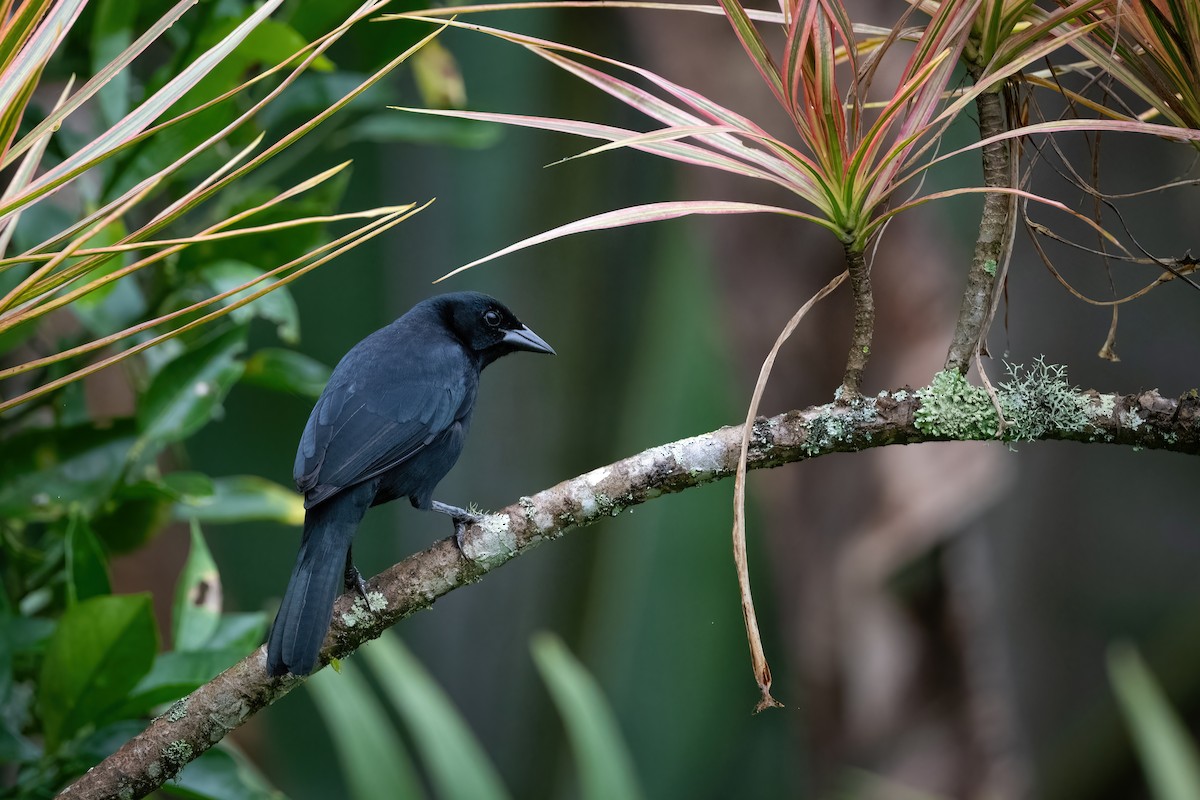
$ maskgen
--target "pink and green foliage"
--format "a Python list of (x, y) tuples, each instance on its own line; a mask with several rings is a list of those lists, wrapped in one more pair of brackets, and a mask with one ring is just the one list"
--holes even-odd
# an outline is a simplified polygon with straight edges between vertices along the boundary
[[(1076, 41), (1073, 46), (1094, 64), (1099, 75), (1109, 78), (1133, 92), (1148, 108), (1136, 114), (1139, 119), (1160, 118), (1169, 124), (1183, 128), (1200, 128), (1200, 5), (1183, 0), (1139, 0), (1135, 2), (1104, 1), (1090, 4), (1087, 11), (1088, 35)], [(1130, 117), (1116, 110), (1102, 107), (1104, 112), (1125, 119)]]
[[(418, 111), (532, 127), (607, 140), (613, 144), (583, 153), (588, 156), (616, 147), (628, 147), (683, 163), (704, 166), (775, 183), (794, 193), (803, 202), (798, 209), (700, 202), (670, 204), (670, 216), (686, 214), (773, 212), (804, 218), (826, 227), (848, 245), (862, 251), (877, 228), (873, 223), (897, 182), (930, 133), (945, 122), (937, 118), (973, 16), (962, 4), (947, 4), (920, 38), (893, 94), (875, 111), (869, 89), (881, 51), (877, 49), (861, 59), (854, 29), (840, 3), (816, 0), (796, 9), (788, 26), (781, 68), (770, 52), (753, 19), (739, 3), (727, 0), (723, 9), (756, 69), (793, 124), (795, 137), (774, 136), (752, 120), (696, 92), (648, 70), (567, 45), (466, 22), (452, 21), (451, 25), (485, 33), (515, 42), (665, 126), (646, 133), (575, 120), (461, 111)], [(572, 232), (665, 219), (662, 205), (626, 209), (617, 223), (607, 214), (562, 228), (505, 249), (505, 253)], [(622, 74), (640, 77), (652, 90), (627, 81)], [(895, 44), (896, 37), (888, 36), (879, 48)]]
[[(543, 129), (608, 141), (580, 156), (626, 147), (681, 163), (716, 169), (784, 186), (800, 200), (796, 209), (709, 201), (644, 205), (601, 214), (517, 242), (459, 269), (465, 269), (530, 246), (575, 233), (660, 220), (688, 214), (777, 212), (814, 222), (831, 231), (850, 249), (862, 253), (891, 216), (929, 200), (982, 191), (1010, 193), (1072, 213), (1052, 199), (1019, 191), (1017, 182), (1007, 187), (969, 187), (921, 197), (918, 188), (897, 202), (897, 190), (916, 185), (930, 164), (975, 151), (992, 141), (1093, 130), (1139, 133), (1195, 140), (1186, 112), (1169, 110), (1195, 97), (1195, 48), (1178, 31), (1193, 29), (1196, 12), (1185, 3), (1173, 4), (1170, 24), (1162, 13), (1138, 12), (1144, 23), (1121, 35), (1132, 56), (1108, 55), (1117, 17), (1114, 4), (1096, 0), (1074, 0), (1047, 11), (1027, 0), (920, 3), (903, 14), (891, 30), (854, 25), (838, 0), (809, 0), (784, 4), (779, 13), (745, 9), (737, 0), (721, 0), (719, 6), (626, 2), (547, 2), (468, 6), (392, 15), (384, 19), (429, 19), (456, 15), (448, 24), (515, 43), (661, 124), (647, 133), (583, 120), (461, 110), (406, 109), (402, 110)], [(655, 72), (573, 46), (460, 19), (476, 12), (547, 7), (620, 7), (724, 15), (751, 63), (792, 124), (794, 136), (769, 132), (753, 120)], [(1012, 128), (938, 158), (930, 157), (942, 133), (983, 95), (1018, 81), (1069, 45), (1090, 56), (1088, 67), (1131, 87), (1178, 127), (1172, 130), (1121, 114), (1106, 114), (1110, 119), (1065, 119)], [(905, 46), (909, 51), (895, 86), (881, 92), (874, 81), (882, 56)], [(1140, 49), (1152, 31), (1173, 43), (1170, 49), (1160, 44), (1148, 55)], [(962, 64), (976, 81), (972, 87), (959, 88), (955, 70)], [(1177, 98), (1165, 89), (1176, 79), (1187, 89)], [(773, 52), (767, 40), (782, 31), (783, 45)], [(1033, 73), (1030, 82), (1067, 92)]]

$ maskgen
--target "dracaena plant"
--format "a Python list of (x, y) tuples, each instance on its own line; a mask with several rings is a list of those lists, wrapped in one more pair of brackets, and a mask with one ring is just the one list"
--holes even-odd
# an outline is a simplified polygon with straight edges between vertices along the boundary
[[(260, 614), (222, 615), (219, 581), (198, 525), (257, 518), (294, 524), (304, 516), (296, 493), (254, 476), (210, 477), (167, 467), (187, 457), (179, 444), (216, 416), (227, 393), (239, 380), (287, 393), (318, 394), (329, 369), (289, 348), (268, 347), (247, 353), (251, 318), (272, 322), (285, 344), (297, 338), (297, 313), (286, 284), (410, 218), (421, 208), (408, 204), (337, 213), (349, 162), (312, 171), (290, 157), (302, 139), (378, 84), (438, 31), (342, 85), (337, 99), (314, 107), (291, 89), (335, 68), (326, 53), (387, 2), (363, 1), (310, 41), (297, 32), (302, 8), (283, 18), (283, 0), (199, 5), (182, 0), (148, 21), (140, 4), (108, 0), (85, 10), (85, 0), (0, 0), (0, 402), (0, 641), (0, 758), (4, 796), (44, 797), (134, 733), (147, 713), (207, 680), (259, 644), (265, 623)], [(111, 594), (109, 556), (139, 547), (174, 518), (193, 522), (193, 559), (180, 582), (171, 652), (160, 653), (149, 596)], [(85, 392), (83, 379), (119, 363), (104, 392)], [(63, 61), (90, 63), (91, 76), (76, 81)], [(226, 777), (245, 772), (225, 754)]]
[[(0, 77), (0, 168), (12, 168), (12, 177), (0, 198), (0, 270), (4, 290), (0, 299), (0, 336), (41, 321), (60, 308), (82, 309), (101, 300), (122, 279), (151, 267), (161, 270), (207, 245), (342, 220), (360, 220), (353, 232), (306, 251), (195, 302), (157, 314), (128, 314), (110, 331), (53, 354), (21, 361), (0, 371), (4, 393), (0, 413), (30, 402), (75, 380), (226, 315), (397, 224), (415, 211), (411, 204), (336, 215), (289, 214), (289, 205), (335, 178), (343, 168), (329, 169), (249, 204), (252, 173), (363, 93), (416, 50), (406, 51), (335, 102), (268, 144), (252, 132), (254, 119), (309, 69), (329, 67), (323, 53), (355, 23), (384, 7), (380, 0), (365, 3), (337, 28), (214, 97), (205, 94), (214, 70), (232, 59), (256, 31), (266, 25), (283, 0), (271, 0), (256, 9), (151, 94), (107, 125), (101, 125), (119, 78), (179, 20), (194, 3), (180, 2), (77, 89), (69, 82), (48, 112), (39, 116), (31, 106), (42, 72), (66, 39), (84, 4), (79, 0), (26, 0), (0, 29), (4, 69)], [(22, 219), (56, 202), (69, 222), (46, 237), (20, 236)], [(89, 110), (86, 138), (56, 162), (47, 163), (47, 148), (63, 125), (70, 126)], [(50, 367), (63, 374), (22, 387), (16, 377)], [(148, 169), (135, 163), (149, 154), (163, 158)], [(26, 240), (22, 252), (9, 254), (15, 236)], [(79, 358), (102, 351), (107, 355), (82, 363)]]
[[(977, 242), (945, 368), (961, 376), (977, 363), (1008, 264), (1019, 209), (1035, 203), (1073, 217), (1095, 232), (1101, 246), (1134, 261), (1136, 254), (1105, 228), (1101, 214), (1080, 214), (1053, 198), (1027, 192), (1028, 172), (1021, 167), (1020, 141), (1032, 136), (1102, 129), (1196, 140), (1188, 107), (1195, 95), (1196, 11), (1183, 2), (1133, 3), (1073, 0), (1042, 8), (1031, 0), (979, 0), (912, 3), (889, 29), (855, 25), (840, 0), (781, 0), (779, 12), (747, 9), (737, 0), (719, 0), (717, 6), (631, 2), (544, 2), (470, 6), (395, 15), (391, 19), (456, 17), (446, 24), (493, 36), (520, 46), (649, 117), (660, 126), (645, 132), (582, 120), (475, 111), (402, 109), (548, 130), (607, 141), (581, 157), (627, 147), (687, 165), (707, 167), (782, 186), (796, 197), (796, 206), (769, 206), (728, 200), (659, 202), (601, 213), (522, 240), (459, 268), (457, 272), (527, 247), (567, 235), (698, 214), (775, 213), (814, 223), (836, 236), (844, 248), (846, 268), (790, 319), (765, 361), (749, 407), (735, 497), (734, 549), (761, 708), (773, 704), (770, 673), (758, 637), (745, 562), (743, 519), (745, 460), (753, 418), (778, 350), (811, 305), (848, 279), (854, 298), (853, 334), (839, 395), (842, 402), (856, 402), (870, 350), (874, 318), (869, 257), (893, 217), (920, 204), (970, 193), (986, 194)], [(584, 5), (723, 15), (763, 84), (792, 125), (786, 133), (769, 132), (757, 122), (651, 70), (562, 43), (463, 21), (475, 12)], [(1151, 106), (1150, 114), (1113, 112), (1083, 91), (1065, 87), (1049, 63), (1072, 46), (1090, 60), (1076, 67), (1118, 81)], [(983, 160), (984, 184), (924, 194), (922, 177), (931, 164), (973, 153)], [(1093, 116), (1027, 123), (1021, 94), (1029, 86), (1040, 86), (1066, 96)], [(953, 153), (937, 154), (942, 132), (968, 110), (978, 116), (980, 140)], [(895, 85), (880, 89), (876, 76), (883, 54), (904, 49), (906, 61)], [(1167, 277), (1182, 272), (1163, 260), (1143, 258), (1168, 270)], [(965, 68), (973, 83), (960, 87), (957, 68)], [(1176, 127), (1146, 124), (1156, 113)], [(1003, 433), (1003, 412), (990, 389)], [(1131, 13), (1135, 24), (1121, 27)]]

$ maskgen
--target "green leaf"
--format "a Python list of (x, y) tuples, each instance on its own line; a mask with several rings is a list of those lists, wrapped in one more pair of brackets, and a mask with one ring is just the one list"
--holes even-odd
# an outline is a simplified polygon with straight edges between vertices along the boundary
[(467, 102), (465, 86), (461, 72), (456, 60), (449, 50), (439, 42), (435, 41), (429, 43), (416, 53), (412, 60), (412, 73), (425, 106), (444, 108), (464, 108)]
[(218, 413), (225, 395), (240, 376), (244, 365), (235, 357), (245, 347), (245, 330), (238, 326), (187, 352), (165, 365), (156, 375), (139, 402), (138, 421), (143, 443), (167, 443), (181, 440), (196, 432)]
[(1200, 796), (1200, 758), (1186, 727), (1170, 706), (1162, 690), (1134, 647), (1127, 644), (1115, 644), (1109, 648), (1108, 657), (1109, 678), (1117, 697), (1121, 711), (1130, 730), (1153, 796), (1157, 800), (1192, 800)]
[(245, 657), (262, 643), (270, 620), (269, 616), (263, 612), (242, 612), (222, 614), (217, 628), (209, 640), (208, 649), (224, 649), (241, 651), (241, 657)]
[(495, 145), (503, 136), (503, 129), (499, 126), (467, 119), (423, 117), (411, 114), (377, 113), (357, 120), (338, 133), (337, 139), (348, 143), (365, 141), (387, 143), (401, 142), (410, 143), (435, 144), (472, 149), (483, 149)]
[(41, 750), (28, 739), (15, 730), (7, 719), (0, 718), (0, 763), (9, 764), (18, 764), (34, 761), (41, 757)]
[(185, 766), (177, 779), (164, 785), (160, 790), (165, 794), (197, 800), (264, 800), (282, 797), (240, 752), (226, 743), (222, 742)]
[(216, 631), (220, 621), (222, 601), (222, 585), (218, 569), (207, 546), (199, 523), (193, 519), (191, 527), (191, 545), (188, 558), (176, 587), (172, 616), (172, 633), (175, 651), (193, 651), (202, 649)]
[(274, 390), (315, 398), (319, 396), (330, 376), (331, 368), (299, 352), (280, 348), (264, 348), (257, 351), (248, 359), (242, 378), (242, 382)]
[(210, 649), (194, 651), (174, 651), (158, 654), (150, 670), (130, 692), (128, 699), (111, 715), (120, 718), (140, 716), (148, 713), (156, 706), (177, 700), (215, 677), (245, 657), (246, 653), (242, 648), (232, 649)]
[[(4, 42), (4, 57), (7, 61), (4, 70), (4, 81), (0, 83), (0, 142), (10, 143), (21, 121), (27, 102), (37, 87), (44, 67), (72, 27), (85, 4), (85, 0), (65, 0), (56, 3), (32, 2), (20, 5), (13, 21), (32, 27), (32, 33), (15, 50), (16, 40), (10, 39)], [(17, 39), (23, 38), (27, 30), (14, 26), (16, 31), (6, 25), (6, 33), (17, 33)]]
[(0, 619), (0, 642), (6, 642), (14, 656), (36, 654), (42, 651), (56, 629), (55, 621), (45, 618), (16, 615), (2, 615)]
[[(231, 52), (226, 55), (173, 106), (167, 116), (172, 117), (199, 106), (241, 85), (249, 73), (263, 67), (291, 61), (298, 64), (300, 60), (291, 58), (307, 43), (303, 37), (286, 23), (267, 18), (260, 21)], [(187, 152), (237, 118), (238, 111), (231, 103), (224, 103), (207, 110), (184, 126), (166, 131), (167, 137), (159, 137), (161, 143), (167, 143), (170, 152)], [(226, 19), (204, 34), (200, 45), (206, 47), (225, 40), (241, 22), (237, 19)], [(319, 56), (310, 64), (310, 71), (331, 71), (334, 65), (325, 56)]]
[(120, 477), (128, 454), (134, 443), (133, 426), (131, 420), (116, 420), (106, 429), (88, 425), (65, 428), (29, 430), (11, 437), (4, 443), (3, 456), (0, 460), (0, 517), (45, 520), (59, 518), (76, 503), (85, 511), (92, 511), (104, 501)]
[(177, 471), (162, 477), (162, 486), (176, 499), (183, 497), (204, 497), (211, 496), (215, 491), (215, 486), (212, 478), (202, 473), (182, 471)]
[(69, 604), (73, 606), (92, 597), (107, 595), (111, 593), (111, 587), (105, 555), (96, 536), (81, 513), (75, 512), (71, 517), (67, 530), (65, 551), (66, 555), (68, 599)]
[(642, 797), (630, 755), (624, 743), (615, 718), (596, 681), (570, 652), (558, 637), (544, 633), (535, 636), (531, 646), (534, 660), (564, 721), (580, 773), (583, 800), (600, 800), (619, 797), (631, 800)]
[[(133, 40), (132, 27), (137, 15), (137, 4), (121, 0), (101, 0), (97, 5), (90, 31), (91, 45), (91, 73), (96, 74), (126, 49)], [(130, 70), (121, 70), (95, 96), (104, 124), (113, 125), (129, 111)]]
[(43, 623), (52, 631), (54, 626), (51, 621), (12, 615), (6, 608), (0, 611), (0, 763), (14, 764), (36, 760), (41, 756), (41, 749), (20, 733), (21, 721), (28, 713), (29, 697), (23, 692), (14, 693), (14, 660), (19, 653), (29, 648), (29, 643), (23, 640), (30, 638), (30, 623)]
[(115, 554), (129, 553), (143, 546), (161, 531), (170, 518), (171, 501), (162, 495), (161, 486), (156, 493), (149, 493), (146, 488), (155, 484), (139, 483), (132, 486), (120, 486), (113, 495), (113, 502), (104, 506), (102, 512), (93, 517), (91, 526), (107, 552)]
[(406, 649), (397, 636), (388, 634), (360, 649), (384, 691), (410, 731), (414, 733), (413, 742), (420, 755), (436, 796), (445, 800), (452, 798), (467, 800), (509, 797), (499, 775), (485, 752), (447, 696), (415, 657)]
[(351, 663), (343, 662), (341, 671), (322, 670), (311, 676), (305, 684), (328, 729), (352, 797), (356, 800), (374, 800), (387, 797), (420, 798), (426, 796), (404, 744), (359, 671)]
[(96, 597), (70, 608), (63, 616), (48, 646), (37, 687), (37, 700), (46, 740), (47, 752), (53, 752), (83, 727), (96, 721), (108, 710), (120, 704), (128, 693), (151, 668), (157, 647), (157, 639), (150, 594)]
[[(70, 306), (73, 312), (94, 335), (108, 335), (140, 321), (146, 310), (146, 302), (136, 279), (131, 276), (126, 276), (101, 286), (77, 298)], [(114, 245), (127, 236), (128, 230), (120, 219), (105, 226), (88, 240), (84, 247), (105, 247)], [(127, 254), (113, 256), (87, 272), (89, 282), (107, 276), (126, 266)], [(75, 266), (85, 258), (68, 259), (68, 266)]]
[[(253, 66), (270, 65), (286, 62), (307, 44), (306, 40), (288, 24), (268, 18), (261, 21), (236, 48), (215, 65), (174, 110), (176, 112), (199, 105), (240, 84), (247, 70)], [(205, 46), (222, 41), (234, 31), (240, 20), (231, 19), (206, 34)], [(323, 54), (313, 61), (310, 68), (317, 72), (331, 72), (335, 65)]]
[[(248, 34), (281, 4), (283, 0), (266, 0), (241, 24), (227, 36), (176, 74), (160, 89), (116, 124), (100, 135), (90, 139), (87, 144), (41, 175), (23, 191), (0, 206), (4, 209), (1, 213), (26, 204), (83, 171), (91, 164), (97, 163), (123, 147), (159, 118), (212, 69), (223, 62), (231, 52), (243, 42)], [(80, 0), (74, 2), (59, 4), (64, 12), (67, 5), (83, 6)], [(7, 102), (0, 102), (0, 109), (9, 107)], [(0, 94), (9, 89), (5, 86), (0, 88)]]
[[(229, 315), (236, 321), (244, 324), (257, 317), (276, 323), (278, 336), (284, 341), (293, 344), (299, 340), (299, 314), (294, 300), (286, 286), (280, 286), (264, 296), (233, 310)], [(255, 279), (263, 274), (263, 270), (244, 262), (231, 259), (223, 259), (203, 266), (203, 277), (215, 294), (226, 292)], [(261, 289), (263, 285), (255, 285), (232, 295), (222, 301), (222, 305), (228, 306)]]
[(228, 523), (250, 521), (272, 521), (290, 525), (302, 525), (304, 520), (303, 497), (296, 492), (259, 476), (244, 476), (219, 477), (213, 481), (214, 490), (211, 495), (204, 497), (186, 497), (176, 504), (173, 511), (174, 518), (181, 520), (193, 519), (207, 523)]

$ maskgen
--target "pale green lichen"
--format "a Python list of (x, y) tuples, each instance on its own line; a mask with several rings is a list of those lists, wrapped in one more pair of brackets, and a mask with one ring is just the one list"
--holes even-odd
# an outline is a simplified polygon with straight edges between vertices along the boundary
[(172, 776), (178, 773), (193, 758), (193, 749), (191, 744), (185, 740), (175, 740), (166, 745), (160, 752), (164, 765), (164, 770)]
[(1094, 404), (1089, 404), (1086, 412), (1090, 418), (1094, 419), (1099, 418), (1110, 418), (1115, 408), (1116, 400), (1116, 396), (1111, 394), (1098, 395), (1098, 402)]
[(378, 591), (368, 592), (366, 601), (360, 596), (356, 597), (351, 609), (341, 615), (341, 620), (344, 627), (351, 628), (372, 622), (376, 612), (385, 610), (387, 606), (387, 597)]
[(184, 697), (171, 706), (166, 715), (168, 721), (174, 723), (183, 719), (187, 716), (189, 697)]
[(997, 270), (997, 261), (994, 259), (986, 259), (983, 264), (983, 270), (990, 276), (995, 277)]
[(1039, 357), (1029, 366), (1006, 364), (1010, 379), (999, 385), (999, 399), (1006, 423), (1005, 439), (1012, 441), (1032, 441), (1043, 438), (1050, 431), (1083, 432), (1090, 422), (1086, 411), (1091, 401), (1068, 383), (1065, 366), (1045, 364), (1044, 357)]
[(1141, 417), (1136, 410), (1121, 411), (1119, 418), (1121, 425), (1135, 431), (1145, 422)]
[(827, 406), (824, 411), (808, 421), (805, 426), (805, 437), (801, 449), (807, 456), (814, 456), (831, 451), (836, 444), (844, 438), (848, 431), (847, 426), (847, 420), (833, 413)]
[(876, 421), (879, 415), (876, 406), (876, 398), (861, 397), (852, 402), (848, 416), (849, 420), (856, 428)]
[(483, 516), (480, 521), (478, 534), (464, 539), (462, 546), (463, 555), (473, 563), (482, 568), (490, 569), (503, 563), (513, 556), (519, 548), (517, 539), (511, 529), (511, 521), (508, 514), (500, 513)]
[(989, 439), (994, 437), (998, 428), (996, 413), (992, 403), (984, 389), (970, 385), (962, 374), (955, 369), (939, 371), (928, 386), (915, 392), (922, 405), (914, 413), (914, 423), (919, 430), (928, 435), (960, 440)]
[(523, 496), (518, 499), (518, 504), (522, 509), (524, 516), (528, 521), (533, 522), (536, 509), (536, 505), (530, 497), (526, 496)]
[[(1013, 442), (1038, 440), (1050, 433), (1084, 433), (1098, 429), (1090, 422), (1106, 409), (1111, 412), (1113, 401), (1112, 396), (1101, 396), (1098, 410), (1087, 395), (1080, 394), (1068, 381), (1065, 367), (1046, 363), (1040, 356), (1029, 366), (1006, 364), (1009, 379), (997, 386), (996, 397), (1005, 421), (1003, 440)], [(924, 433), (956, 439), (987, 439), (995, 437), (998, 426), (995, 405), (984, 388), (970, 385), (956, 369), (937, 373), (929, 387), (917, 391), (922, 406), (915, 412), (915, 425)]]
[[(871, 435), (861, 429), (878, 420), (877, 397), (858, 397), (849, 402), (848, 406), (833, 404), (821, 407), (814, 416), (805, 423), (804, 430), (805, 434), (801, 449), (806, 455), (811, 457), (835, 450), (840, 446), (848, 444), (856, 433), (869, 440)], [(840, 390), (835, 392), (835, 396), (840, 396)], [(881, 396), (887, 396), (885, 391)]]

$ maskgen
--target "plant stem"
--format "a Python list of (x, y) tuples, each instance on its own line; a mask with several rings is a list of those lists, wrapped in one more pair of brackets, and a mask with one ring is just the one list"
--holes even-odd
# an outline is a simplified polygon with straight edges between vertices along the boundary
[(847, 402), (859, 396), (862, 377), (869, 358), (873, 334), (875, 311), (868, 264), (863, 252), (846, 247), (846, 258), (854, 304), (854, 326), (840, 395), (840, 399)]
[[(1013, 194), (987, 193), (985, 197), (978, 235), (957, 322), (945, 364), (945, 369), (955, 369), (963, 374), (967, 372), (991, 322), (995, 287), (1007, 255), (1005, 249), (1010, 240), (1009, 233), (1015, 208)], [(1011, 141), (991, 143), (983, 148), (982, 159), (985, 186), (992, 188), (1011, 188), (1013, 180)], [(985, 139), (1008, 130), (1002, 88), (979, 95), (976, 102), (981, 137)]]

